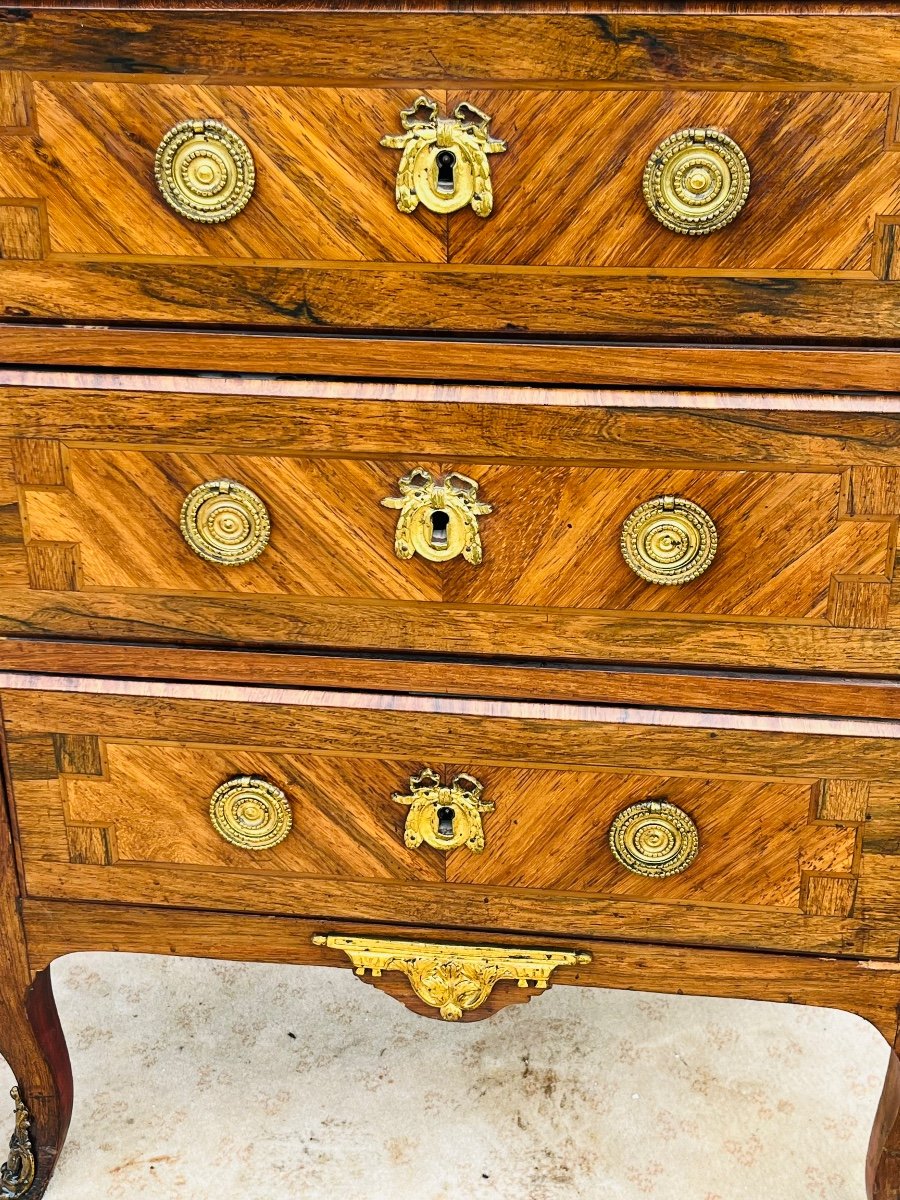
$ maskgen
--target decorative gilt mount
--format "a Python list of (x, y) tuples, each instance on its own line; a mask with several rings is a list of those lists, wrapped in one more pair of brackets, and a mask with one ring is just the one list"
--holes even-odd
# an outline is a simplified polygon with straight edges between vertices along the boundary
[(459, 555), (475, 566), (482, 562), (483, 554), (478, 518), (492, 512), (492, 506), (477, 500), (478, 482), (458, 473), (452, 473), (439, 482), (425, 468), (415, 468), (398, 480), (401, 497), (388, 497), (380, 501), (384, 507), (399, 510), (395, 534), (395, 554), (402, 559), (411, 559), (415, 553), (430, 561), (442, 563)]
[(700, 848), (699, 832), (692, 818), (681, 809), (665, 800), (659, 799), (635, 803), (622, 810), (612, 823), (609, 837), (611, 853), (619, 863), (634, 874), (652, 878), (668, 877), (685, 871), (696, 858)]
[(387, 134), (381, 140), (382, 146), (403, 151), (398, 170), (396, 188), (397, 206), (402, 213), (412, 213), (420, 202), (431, 211), (443, 214), (454, 212), (470, 204), (477, 215), (487, 217), (492, 211), (493, 195), (488, 155), (506, 151), (506, 143), (491, 136), (489, 130), (491, 118), (472, 104), (462, 102), (454, 111), (452, 117), (438, 117), (438, 103), (420, 95), (410, 108), (400, 112), (405, 133)]
[(201, 223), (218, 223), (226, 221), (240, 213), (251, 198), (255, 183), (255, 166), (249, 147), (238, 134), (218, 120), (207, 118), (182, 121), (167, 132), (158, 146), (155, 162), (155, 175), (158, 187), (165, 200), (179, 215)]
[(255, 851), (270, 849), (278, 845), (287, 838), (292, 827), (292, 814), (290, 805), (284, 792), (266, 779), (254, 776), (240, 776), (227, 780), (213, 792), (210, 803), (210, 820), (222, 838), (238, 848)]
[(718, 537), (715, 523), (702, 507), (683, 497), (667, 495), (657, 497), (638, 506), (627, 516), (621, 531), (620, 548), (626, 563), (645, 582), (665, 585), (681, 585), (694, 581), (710, 567), (717, 553)]
[(725, 133), (713, 128), (687, 129), (671, 134), (655, 148), (646, 165), (643, 180), (644, 197), (651, 213), (668, 229), (681, 234), (702, 235), (721, 229), (735, 219), (746, 203), (750, 188), (750, 170), (748, 162), (739, 145)]
[(245, 565), (260, 555), (268, 544), (271, 528), (270, 518), (265, 504), (255, 492), (234, 480), (211, 480), (198, 485), (185, 497), (180, 516), (180, 528), (185, 542), (200, 558), (225, 566)]
[(546, 989), (551, 975), (558, 967), (590, 963), (591, 955), (584, 953), (436, 944), (338, 936), (316, 935), (313, 939), (314, 944), (342, 951), (349, 957), (358, 976), (363, 977), (368, 970), (376, 977), (387, 971), (400, 971), (406, 976), (417, 996), (428, 1006), (438, 1009), (443, 1020), (455, 1021), (487, 1000), (496, 984), (502, 980), (515, 980), (520, 988), (527, 988), (532, 982), (538, 990)]
[(10, 1093), (15, 1105), (15, 1128), (10, 1143), (10, 1150), (7, 1162), (0, 1167), (0, 1199), (25, 1197), (35, 1181), (36, 1167), (34, 1149), (29, 1130), (32, 1123), (30, 1114), (21, 1098), (18, 1088), (14, 1087)]
[(475, 853), (481, 853), (486, 845), (481, 814), (494, 811), (494, 804), (482, 799), (483, 785), (467, 773), (455, 776), (450, 785), (442, 785), (438, 773), (426, 767), (421, 773), (410, 778), (410, 794), (393, 793), (392, 799), (397, 803), (409, 806), (405, 828), (405, 845), (414, 850), (424, 842), (437, 849), (450, 850), (465, 846)]

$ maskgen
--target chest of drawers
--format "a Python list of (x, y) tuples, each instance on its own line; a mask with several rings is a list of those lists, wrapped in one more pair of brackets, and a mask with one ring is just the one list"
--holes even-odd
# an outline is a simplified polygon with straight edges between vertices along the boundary
[[(900, 992), (900, 348), (900, 5), (726, 4), (304, 4), (245, 10), (231, 6), (0, 9), (0, 720), (5, 802), (0, 812), (0, 1049), (17, 1075), (16, 1124), (0, 1196), (38, 1198), (47, 1189), (71, 1114), (72, 1082), (49, 979), (52, 960), (75, 950), (129, 950), (346, 967), (422, 1015), (475, 1021), (559, 983), (824, 1004), (861, 1014), (897, 1045)], [(900, 1198), (900, 1059), (893, 1057), (873, 1138), (866, 1183), (871, 1200)]]

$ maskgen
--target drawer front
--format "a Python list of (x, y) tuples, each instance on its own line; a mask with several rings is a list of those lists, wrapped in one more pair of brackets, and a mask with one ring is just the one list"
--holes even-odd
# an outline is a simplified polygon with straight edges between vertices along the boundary
[[(899, 414), (813, 411), (618, 408), (586, 393), (583, 407), (531, 402), (533, 392), (456, 391), (274, 385), (253, 398), (222, 382), (223, 395), (7, 388), (7, 439), (0, 419), (0, 484), (6, 534), (0, 559), (0, 629), (17, 632), (354, 646), (482, 653), (854, 670), (884, 674), (900, 667), (900, 595), (894, 582), (900, 490)], [(146, 414), (153, 408), (155, 431), (147, 447)]]
[(896, 957), (900, 935), (895, 827), (900, 806), (900, 725), (888, 722), (768, 721), (764, 718), (295, 692), (196, 687), (4, 676), (2, 698), (13, 798), (29, 895), (366, 919), (633, 939)]
[[(249, 30), (240, 13), (142, 15), (139, 35), (128, 13), (37, 14), (0, 53), (0, 269), (8, 317), (316, 328), (687, 338), (716, 332), (747, 338), (894, 339), (900, 318), (894, 233), (900, 220), (900, 70), (895, 59), (896, 17), (723, 17), (704, 23), (667, 14), (627, 17), (280, 13), (278, 27), (260, 13)], [(645, 170), (658, 146), (683, 131), (709, 130), (696, 165), (693, 148), (662, 172), (663, 210), (645, 200)], [(194, 132), (184, 158), (165, 159), (166, 136), (183, 122), (224, 124), (227, 136)], [(449, 138), (455, 159), (442, 179), (431, 149)], [(699, 212), (703, 237), (671, 229), (673, 205), (685, 229)], [(860, 48), (848, 63), (833, 53), (834, 41)], [(722, 156), (719, 132), (737, 147)]]

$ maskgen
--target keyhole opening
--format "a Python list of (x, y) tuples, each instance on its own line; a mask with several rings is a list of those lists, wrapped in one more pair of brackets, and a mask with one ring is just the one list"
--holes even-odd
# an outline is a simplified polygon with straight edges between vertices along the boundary
[(443, 150), (438, 153), (436, 160), (437, 168), (437, 191), (443, 194), (451, 194), (456, 190), (455, 178), (456, 154), (449, 150)]
[(451, 838), (454, 832), (455, 810), (449, 806), (442, 806), (437, 809), (438, 827), (438, 832), (439, 836)]
[(446, 548), (448, 544), (448, 530), (450, 519), (449, 513), (443, 510), (436, 510), (431, 513), (431, 544), (433, 548), (438, 549)]

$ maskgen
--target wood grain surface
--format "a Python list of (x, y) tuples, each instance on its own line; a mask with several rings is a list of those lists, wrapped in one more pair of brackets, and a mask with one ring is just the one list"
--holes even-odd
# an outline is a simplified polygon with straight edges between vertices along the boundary
[(7, 319), (89, 322), (175, 323), (196, 328), (228, 326), (325, 331), (407, 331), (443, 334), (516, 335), (713, 342), (744, 338), (751, 341), (894, 344), (900, 300), (893, 282), (867, 277), (652, 274), (540, 269), (504, 270), (481, 267), (418, 268), (269, 265), (215, 265), (215, 287), (211, 287), (209, 263), (118, 261), (71, 262), (48, 259), (28, 264), (12, 259), (1, 264)]
[(161, 370), (181, 370), (189, 363), (193, 370), (328, 376), (337, 367), (342, 375), (353, 377), (520, 383), (531, 384), (694, 388), (701, 384), (713, 390), (757, 388), (795, 392), (800, 382), (806, 392), (890, 392), (900, 375), (900, 351), (889, 348), (718, 345), (646, 345), (528, 341), (508, 336), (504, 341), (331, 335), (220, 331), (67, 327), (34, 323), (20, 326), (0, 320), (0, 360), (8, 364), (41, 364), (58, 367), (78, 366), (143, 371), (151, 363)]
[[(779, 400), (729, 398), (734, 408), (689, 407), (692, 398), (579, 393), (347, 384), (207, 385), (199, 392), (155, 390), (147, 379), (141, 388), (7, 387), (0, 419), (1, 628), (6, 634), (126, 637), (201, 643), (209, 640), (580, 659), (680, 663), (891, 674), (900, 660), (900, 600), (894, 580), (900, 495), (900, 426), (893, 401), (811, 401), (786, 409)], [(403, 561), (394, 552), (395, 515), (380, 504), (414, 466), (439, 476), (458, 469), (476, 480), (493, 513), (481, 518), (484, 563)], [(646, 584), (630, 571), (619, 551), (619, 529), (633, 507), (660, 494), (680, 494), (705, 507), (719, 527), (719, 551), (710, 571), (684, 588)], [(226, 568), (202, 561), (183, 541), (178, 524), (183, 498), (204, 479), (235, 478), (261, 496), (272, 518), (271, 544), (253, 564)]]
[[(451, 107), (466, 97), (493, 116), (493, 127), (507, 138), (510, 150), (491, 164), (497, 204), (489, 222), (464, 211), (449, 221), (450, 261), (471, 264), (652, 269), (655, 275), (670, 269), (705, 272), (869, 272), (881, 276), (888, 266), (872, 259), (883, 235), (875, 226), (879, 215), (900, 212), (900, 155), (893, 151), (891, 95), (883, 92), (671, 91), (485, 91), (450, 93)], [(736, 140), (750, 162), (752, 181), (747, 207), (727, 228), (708, 236), (686, 237), (671, 233), (649, 214), (639, 185), (649, 154), (657, 144), (679, 129), (711, 126), (723, 130)]]
[[(897, 4), (746, 4), (736, 11), (733, 4), (654, 4), (477, 3), (472, 10), (438, 11), (449, 7), (444, 0), (432, 4), (400, 3), (306, 4), (292, 0), (281, 12), (256, 11), (251, 22), (238, 11), (199, 11), (171, 3), (160, 13), (149, 4), (116, 12), (101, 4), (7, 9), (0, 67), (20, 70), (191, 75), (289, 76), (320, 81), (352, 79), (478, 82), (491, 78), (522, 83), (570, 80), (584, 84), (627, 83), (679, 85), (696, 80), (718, 80), (726, 84), (801, 85), (839, 83), (868, 86), (896, 78), (897, 61), (892, 42)], [(418, 10), (438, 9), (425, 19)]]
[[(685, 944), (740, 946), (896, 958), (899, 946), (894, 825), (900, 802), (896, 781), (900, 750), (898, 723), (810, 722), (719, 715), (712, 729), (701, 715), (683, 714), (675, 727), (657, 724), (662, 714), (603, 710), (352, 696), (217, 690), (217, 699), (199, 699), (199, 688), (129, 684), (119, 696), (111, 681), (58, 681), (59, 691), (36, 679), (7, 677), (2, 697), (15, 805), (29, 895), (63, 899), (95, 899), (217, 909), (415, 921), (464, 927), (635, 938)], [(485, 817), (487, 851), (409, 852), (402, 843), (404, 810), (389, 800), (426, 764), (448, 778), (463, 770), (481, 779), (497, 810)], [(609, 822), (626, 805), (664, 794), (696, 819), (703, 849), (695, 867), (666, 881), (635, 877), (614, 863), (606, 843)], [(295, 830), (281, 846), (253, 856), (222, 843), (208, 823), (209, 795), (225, 778), (258, 773), (284, 789), (294, 805)]]
[[(378, 146), (380, 136), (398, 123), (398, 113), (416, 98), (413, 90), (208, 87), (178, 83), (131, 84), (35, 79), (29, 107), (41, 132), (1, 138), (0, 153), (5, 169), (0, 196), (39, 196), (47, 225), (47, 257), (217, 259), (441, 262), (445, 261), (445, 220), (425, 211), (413, 221), (398, 211), (393, 197), (397, 163)], [(161, 198), (152, 172), (156, 148), (166, 131), (184, 119), (213, 115), (238, 131), (252, 149), (258, 176), (251, 207), (240, 217), (218, 226), (181, 219)], [(213, 275), (208, 272), (213, 301)]]
[[(695, 18), (671, 15), (434, 14), (258, 14), (249, 26), (236, 14), (174, 12), (162, 18), (96, 11), (86, 17), (47, 10), (1, 26), (0, 194), (8, 208), (0, 229), (6, 319), (149, 322), (310, 330), (381, 330), (547, 336), (893, 342), (898, 320), (896, 234), (900, 211), (900, 67), (891, 51), (891, 18), (710, 16), (699, 40)], [(452, 106), (467, 97), (488, 108), (511, 150), (496, 157), (495, 214), (487, 223), (469, 214), (397, 213), (393, 197), (394, 158), (377, 145), (405, 105), (424, 89)], [(748, 209), (731, 228), (706, 238), (682, 238), (662, 228), (646, 210), (639, 187), (643, 165), (656, 142), (682, 126), (725, 125), (750, 154), (754, 183)], [(246, 138), (258, 160), (258, 190), (244, 214), (223, 226), (198, 226), (174, 215), (157, 195), (151, 171), (153, 151), (167, 127), (192, 114), (222, 118)]]
[(199, 681), (239, 684), (503, 699), (679, 708), (889, 719), (900, 713), (900, 682), (884, 679), (803, 676), (795, 674), (646, 669), (536, 662), (523, 665), (508, 661), (451, 660), (422, 654), (413, 658), (299, 651), (283, 652), (240, 649), (213, 650), (147, 644), (0, 638), (0, 670), (10, 672), (137, 677), (148, 680)]

